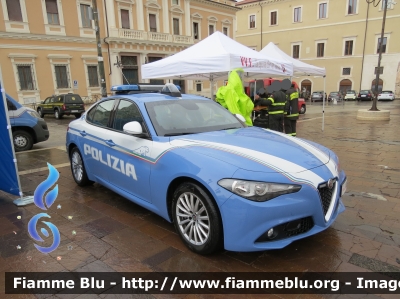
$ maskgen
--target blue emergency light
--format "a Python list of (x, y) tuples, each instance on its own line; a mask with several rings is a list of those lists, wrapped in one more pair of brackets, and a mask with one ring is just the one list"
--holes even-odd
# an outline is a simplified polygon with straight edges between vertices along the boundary
[(166, 94), (177, 97), (181, 96), (180, 90), (181, 92), (181, 87), (177, 85), (171, 84), (173, 83), (168, 83), (164, 85), (145, 84), (141, 83), (143, 84), (121, 85), (115, 85), (111, 87), (111, 91), (115, 92), (115, 94), (127, 94), (144, 93), (148, 92), (153, 93), (161, 93)]

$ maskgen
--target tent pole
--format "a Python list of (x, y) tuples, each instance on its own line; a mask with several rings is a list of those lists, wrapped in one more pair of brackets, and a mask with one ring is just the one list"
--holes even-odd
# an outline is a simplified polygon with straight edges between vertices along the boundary
[(325, 93), (326, 87), (326, 76), (324, 76), (324, 87), (323, 102), (322, 121), (322, 131), (324, 131), (324, 117), (325, 101), (325, 95), (326, 91)]
[(211, 100), (215, 100), (213, 98), (213, 90), (214, 84), (213, 84), (214, 82), (213, 77), (211, 74), (210, 81), (210, 96)]

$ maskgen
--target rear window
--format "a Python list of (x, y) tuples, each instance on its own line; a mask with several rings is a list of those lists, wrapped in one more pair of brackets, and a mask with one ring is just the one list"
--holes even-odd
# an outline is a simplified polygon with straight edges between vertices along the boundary
[(75, 94), (71, 94), (73, 95), (65, 95), (65, 103), (70, 104), (75, 103), (82, 104), (83, 102), (80, 96)]
[(331, 92), (330, 95), (338, 95), (338, 93), (336, 92)]
[(371, 93), (367, 90), (364, 90), (360, 91), (360, 94), (366, 94)]
[(386, 94), (391, 94), (394, 92), (390, 91), (384, 91), (381, 93)]
[(348, 91), (345, 93), (350, 94), (355, 94), (355, 91)]

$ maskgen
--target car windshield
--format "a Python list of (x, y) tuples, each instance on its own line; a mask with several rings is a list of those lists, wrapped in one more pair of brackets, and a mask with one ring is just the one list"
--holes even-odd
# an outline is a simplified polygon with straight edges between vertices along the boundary
[(383, 94), (391, 94), (394, 92), (390, 91), (382, 91)]
[(82, 104), (83, 102), (80, 96), (78, 95), (72, 94), (74, 95), (66, 95), (65, 98), (65, 103), (71, 104), (74, 103)]
[(186, 100), (174, 100), (151, 102), (145, 104), (149, 116), (158, 136), (172, 136), (188, 134), (193, 134), (220, 130), (242, 128), (246, 126), (227, 110), (220, 105), (210, 100)]
[(313, 92), (313, 95), (321, 95), (323, 93), (321, 92)]
[(348, 91), (345, 93), (350, 94), (355, 94), (355, 91), (350, 90), (352, 91)]
[(362, 90), (361, 89), (360, 94), (369, 94), (370, 93), (369, 90)]
[(330, 94), (331, 96), (335, 96), (339, 94), (336, 92), (331, 92)]

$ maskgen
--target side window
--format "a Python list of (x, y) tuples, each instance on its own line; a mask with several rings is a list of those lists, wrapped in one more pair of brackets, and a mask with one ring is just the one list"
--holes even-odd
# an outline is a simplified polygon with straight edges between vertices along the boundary
[(51, 98), (50, 101), (50, 103), (54, 103), (55, 102), (55, 98)]
[(97, 125), (107, 127), (107, 126), (115, 100), (108, 100), (102, 102), (98, 104), (96, 108), (94, 108), (93, 117), (91, 117), (91, 121), (90, 122)]
[(144, 133), (146, 131), (143, 119), (139, 109), (136, 105), (136, 104), (130, 101), (126, 100), (121, 100), (119, 104), (115, 114), (113, 128), (117, 130), (122, 132), (123, 131), (123, 127), (126, 123), (134, 121), (138, 121), (141, 125)]
[(56, 98), (55, 102), (62, 103), (63, 101), (63, 96), (60, 96)]
[(44, 104), (46, 104), (50, 103), (51, 98), (49, 97), (50, 98), (46, 98), (44, 102)]
[(7, 99), (7, 103), (8, 111), (17, 110), (17, 109), (13, 103)]

